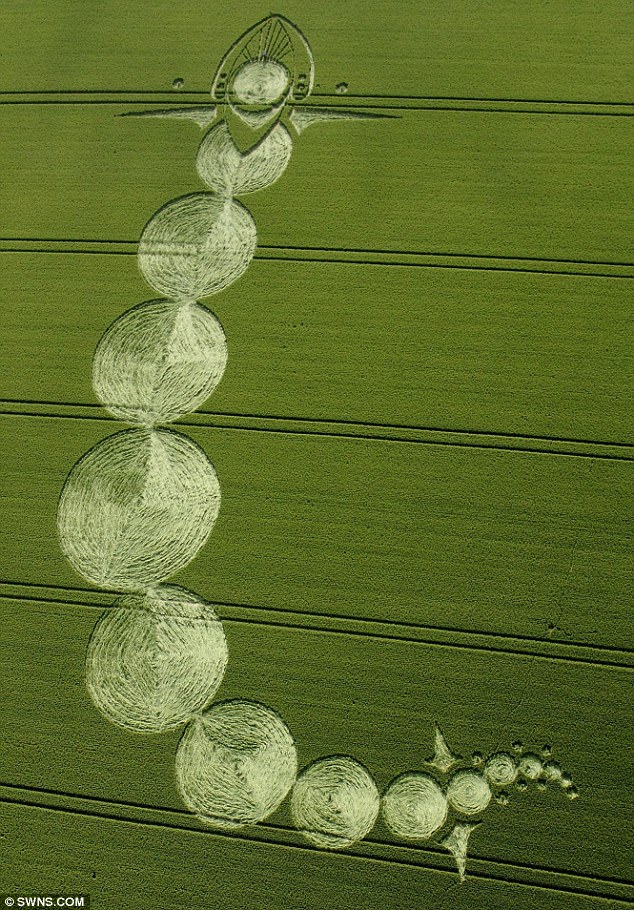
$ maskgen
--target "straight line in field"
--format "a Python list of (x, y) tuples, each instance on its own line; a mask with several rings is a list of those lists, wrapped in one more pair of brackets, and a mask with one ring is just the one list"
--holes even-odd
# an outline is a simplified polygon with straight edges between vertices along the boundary
[[(548, 638), (548, 628), (542, 637), (427, 625), (394, 620), (352, 616), (334, 613), (313, 613), (292, 609), (213, 600), (213, 604), (222, 620), (229, 624), (242, 624), (304, 631), (312, 634), (348, 636), (400, 642), (428, 647), (489, 653), (523, 658), (562, 662), (629, 671), (634, 670), (634, 651), (626, 648), (621, 649), (603, 645), (588, 645), (572, 641)], [(117, 593), (58, 586), (39, 585), (0, 580), (0, 598), (10, 601), (54, 604), (68, 610), (74, 607), (84, 610), (102, 610), (112, 605)]]
[[(174, 427), (206, 428), (234, 432), (260, 432), (293, 437), (320, 437), (410, 445), (423, 445), (444, 448), (459, 448), (552, 456), (634, 462), (634, 445), (624, 442), (606, 442), (543, 436), (531, 436), (456, 429), (448, 430), (423, 427), (369, 423), (346, 420), (240, 414), (199, 411), (173, 422)], [(0, 399), (0, 416), (60, 420), (79, 420), (112, 422), (116, 419), (97, 403), (44, 402), (8, 399)]]
[[(109, 820), (114, 824), (126, 824), (189, 832), (193, 835), (262, 845), (289, 850), (299, 850), (313, 854), (319, 849), (305, 842), (295, 830), (287, 826), (262, 823), (249, 828), (247, 832), (238, 831), (232, 832), (211, 830), (186, 811), (78, 795), (9, 783), (0, 783), (0, 802), (28, 810), (57, 812), (70, 815)], [(631, 904), (634, 900), (634, 889), (629, 882), (616, 878), (605, 878), (481, 857), (474, 855), (469, 859), (468, 876), (473, 879), (498, 882), (517, 887), (536, 888), (562, 894), (571, 894), (603, 901)], [(456, 875), (450, 859), (439, 849), (403, 846), (377, 840), (368, 839), (351, 848), (336, 851), (338, 855), (361, 861), (422, 868), (436, 873)]]

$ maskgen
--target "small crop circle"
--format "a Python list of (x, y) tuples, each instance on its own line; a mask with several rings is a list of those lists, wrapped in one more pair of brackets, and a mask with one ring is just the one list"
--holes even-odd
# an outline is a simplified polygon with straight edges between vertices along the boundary
[(280, 99), (289, 87), (290, 79), (288, 70), (281, 64), (273, 60), (247, 61), (240, 69), (233, 80), (233, 93), (237, 100), (247, 105), (265, 105), (272, 104)]
[(500, 752), (494, 754), (487, 759), (484, 768), (484, 772), (485, 776), (491, 785), (495, 787), (503, 787), (507, 786), (515, 781), (518, 771), (515, 761), (512, 756), (504, 752)]
[(435, 780), (430, 775), (414, 772), (409, 772), (398, 777), (391, 783), (383, 798), (382, 808), (386, 824), (394, 834), (402, 838), (426, 840), (445, 823), (448, 812), (447, 798)]
[(366, 836), (374, 825), (379, 812), (380, 798), (375, 784), (367, 769), (353, 758), (346, 756), (332, 756), (315, 761), (301, 772), (292, 792), (291, 809), (295, 825), (310, 842), (321, 848), (339, 849), (351, 845)]
[(450, 779), (447, 790), (447, 798), (451, 806), (459, 813), (467, 816), (479, 814), (487, 808), (492, 796), (491, 790), (486, 779), (478, 773), (471, 771), (459, 771)]
[(521, 758), (519, 762), (519, 772), (528, 780), (534, 781), (539, 779), (543, 772), (544, 768), (541, 759), (534, 753), (525, 753)]
[(187, 727), (179, 745), (176, 758), (177, 782), (184, 801), (190, 810), (210, 826), (233, 829), (262, 821), (278, 807), (292, 786), (297, 772), (297, 759), (294, 741), (285, 723), (275, 711), (261, 703), (240, 699), (215, 704)]

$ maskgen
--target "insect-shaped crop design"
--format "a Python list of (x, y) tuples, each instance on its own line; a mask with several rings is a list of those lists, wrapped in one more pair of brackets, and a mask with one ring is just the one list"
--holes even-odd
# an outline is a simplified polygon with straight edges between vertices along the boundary
[(396, 837), (414, 841), (435, 839), (453, 854), (464, 876), (468, 836), (493, 797), (503, 803), (507, 787), (554, 781), (576, 796), (571, 779), (546, 755), (501, 752), (465, 763), (453, 755), (437, 729), (435, 753), (424, 768), (397, 776), (382, 797), (367, 767), (348, 755), (329, 755), (310, 764), (298, 774), (297, 748), (285, 721), (269, 706), (243, 698), (212, 702), (226, 669), (228, 653), (223, 627), (211, 604), (184, 588), (164, 583), (192, 560), (208, 538), (220, 509), (220, 485), (212, 463), (197, 443), (168, 426), (203, 403), (221, 380), (227, 361), (227, 344), (220, 322), (200, 301), (222, 291), (245, 273), (256, 251), (257, 235), (253, 216), (238, 198), (266, 188), (280, 178), (290, 161), (294, 138), (310, 124), (327, 120), (377, 115), (304, 105), (314, 83), (313, 59), (304, 35), (283, 16), (272, 15), (245, 33), (227, 52), (212, 83), (212, 106), (143, 112), (138, 116), (189, 117), (206, 130), (198, 149), (195, 168), (207, 189), (169, 201), (151, 217), (140, 237), (138, 260), (141, 273), (158, 298), (133, 306), (108, 328), (95, 348), (92, 385), (106, 409), (131, 426), (101, 441), (73, 466), (62, 491), (58, 511), (59, 544), (72, 565), (87, 581), (121, 595), (98, 621), (89, 642), (86, 665), (87, 687), (96, 706), (111, 721), (133, 732), (150, 734), (186, 725), (176, 755), (176, 779), (186, 806), (207, 824), (228, 830), (263, 821), (280, 806), (290, 792), (293, 821), (308, 840), (320, 848), (344, 848), (369, 835), (382, 808), (385, 823)]

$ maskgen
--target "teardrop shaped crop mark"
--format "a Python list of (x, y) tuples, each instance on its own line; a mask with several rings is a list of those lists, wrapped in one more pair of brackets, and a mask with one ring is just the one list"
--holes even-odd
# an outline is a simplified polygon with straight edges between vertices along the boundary
[(108, 720), (135, 733), (156, 733), (186, 725), (176, 756), (176, 780), (185, 805), (210, 827), (232, 829), (264, 821), (291, 792), (291, 811), (296, 827), (313, 847), (345, 850), (370, 833), (381, 810), (392, 835), (407, 841), (435, 840), (454, 856), (460, 875), (464, 879), (469, 837), (489, 803), (508, 804), (507, 788), (558, 784), (573, 799), (578, 791), (551, 753), (497, 752), (487, 758), (475, 752), (471, 765), (452, 752), (437, 726), (433, 757), (420, 769), (397, 775), (381, 798), (371, 772), (352, 756), (332, 755), (316, 759), (298, 774), (296, 743), (282, 718), (270, 707), (247, 699), (213, 702), (228, 663), (224, 628), (211, 605), (192, 592), (165, 582), (194, 558), (210, 536), (220, 508), (220, 483), (206, 453), (187, 436), (164, 427), (199, 407), (219, 384), (227, 364), (227, 342), (217, 317), (199, 302), (236, 282), (250, 265), (258, 240), (252, 213), (236, 197), (263, 190), (281, 178), (292, 155), (293, 139), (312, 124), (331, 120), (374, 119), (388, 115), (302, 105), (314, 84), (314, 63), (308, 42), (296, 26), (283, 16), (272, 14), (248, 30), (231, 46), (220, 63), (211, 88), (212, 105), (131, 114), (191, 119), (206, 130), (194, 163), (206, 189), (167, 202), (148, 221), (140, 239), (137, 263), (151, 289), (165, 296), (135, 305), (106, 329), (95, 351), (92, 376), (95, 393), (109, 413), (133, 426), (98, 442), (71, 470), (58, 500), (58, 532), (61, 549), (77, 572), (93, 585), (125, 593), (97, 622), (86, 653), (86, 682), (92, 701)]

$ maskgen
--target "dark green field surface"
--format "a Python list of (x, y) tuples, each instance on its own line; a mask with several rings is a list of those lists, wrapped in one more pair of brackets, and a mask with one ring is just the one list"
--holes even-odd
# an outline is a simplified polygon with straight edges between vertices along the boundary
[[(191, 435), (210, 454), (223, 484), (223, 507), (209, 543), (177, 580), (215, 601), (516, 636), (563, 637), (563, 641), (620, 648), (626, 643), (632, 583), (628, 570), (634, 462), (444, 445), (343, 438), (297, 433), (191, 428)], [(3, 418), (9, 484), (0, 565), (4, 580), (78, 587), (78, 576), (58, 554), (55, 525), (57, 499), (66, 474), (80, 456), (118, 424), (79, 419), (13, 416)]]
[[(634, 116), (518, 113), (479, 111), (416, 110), (372, 108), (390, 114), (390, 118), (313, 126), (294, 140), (294, 152), (286, 174), (276, 185), (248, 199), (262, 245), (340, 250), (376, 251), (592, 261), (601, 273), (600, 263), (628, 264), (631, 259), (632, 196), (631, 151), (634, 134)], [(0, 162), (5, 178), (0, 199), (3, 238), (62, 238), (94, 241), (135, 240), (151, 215), (169, 199), (202, 189), (193, 164), (201, 132), (196, 124), (182, 120), (120, 117), (119, 113), (166, 108), (147, 95), (139, 104), (0, 104), (0, 129), (4, 137)]]
[[(409, 0), (384, 2), (353, 0), (344, 6), (290, 0), (276, 10), (297, 24), (308, 37), (316, 62), (316, 90), (331, 94), (343, 80), (354, 95), (395, 95), (634, 103), (630, 67), (634, 28), (627, 3), (605, 0), (599, 16), (593, 0), (578, 0), (573, 14), (562, 0), (532, 6), (473, 0), (433, 0), (425, 5)], [(252, 0), (239, 4), (188, 0), (178, 5), (161, 0), (142, 6), (114, 0), (103, 11), (73, 0), (60, 0), (52, 6), (44, 0), (32, 0), (28, 6), (18, 0), (5, 0), (2, 9), (3, 38), (6, 48), (0, 70), (4, 90), (13, 92), (56, 90), (170, 90), (173, 78), (183, 78), (185, 91), (206, 92), (222, 54), (245, 29), (271, 12), (270, 8)]]
[[(623, 278), (464, 269), (257, 260), (243, 278), (212, 302), (227, 335), (231, 359), (222, 382), (202, 410), (213, 414), (195, 420), (217, 420), (230, 415), (261, 418), (275, 417), (342, 424), (339, 431), (420, 438), (416, 430), (472, 431), (483, 444), (492, 433), (543, 438), (529, 444), (541, 448), (564, 440), (633, 443), (630, 390), (634, 371), (634, 282)], [(102, 332), (121, 312), (153, 294), (140, 278), (135, 255), (39, 254), (31, 252), (0, 255), (0, 288), (9, 305), (4, 320), (6, 355), (0, 363), (0, 400), (54, 405), (98, 403), (91, 385), (91, 358)], [(614, 447), (605, 450), (613, 455), (633, 456)], [(64, 341), (51, 344), (51, 335)]]

